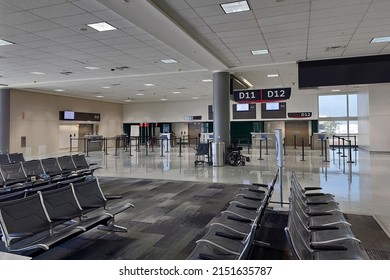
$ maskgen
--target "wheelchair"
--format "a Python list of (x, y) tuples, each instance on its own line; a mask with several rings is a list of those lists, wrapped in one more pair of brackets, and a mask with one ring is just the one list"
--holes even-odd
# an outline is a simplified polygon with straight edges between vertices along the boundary
[(227, 146), (227, 150), (226, 159), (225, 160), (226, 164), (233, 166), (237, 166), (242, 165), (240, 166), (245, 166), (246, 162), (250, 162), (250, 158), (241, 154), (241, 150), (244, 148), (232, 145), (228, 147)]

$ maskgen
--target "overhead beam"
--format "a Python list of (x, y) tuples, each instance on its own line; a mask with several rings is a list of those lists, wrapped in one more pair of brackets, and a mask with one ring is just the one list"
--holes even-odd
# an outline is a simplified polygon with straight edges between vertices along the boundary
[(228, 66), (214, 55), (198, 42), (189, 34), (155, 5), (149, 1), (143, 0), (131, 0), (127, 1), (119, 0), (96, 0), (111, 10), (150, 34), (161, 41), (173, 48), (185, 56), (206, 69), (213, 71), (228, 70)]

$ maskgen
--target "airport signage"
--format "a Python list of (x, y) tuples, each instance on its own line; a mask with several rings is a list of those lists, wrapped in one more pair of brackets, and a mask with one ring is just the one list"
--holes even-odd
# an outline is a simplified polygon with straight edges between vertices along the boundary
[(288, 113), (288, 117), (291, 118), (308, 118), (312, 117), (312, 112), (290, 112), (292, 113)]
[(291, 88), (276, 88), (272, 89), (257, 89), (241, 90), (237, 90), (233, 91), (233, 97), (235, 102), (240, 103), (255, 103), (276, 102), (286, 100), (290, 98), (291, 94)]

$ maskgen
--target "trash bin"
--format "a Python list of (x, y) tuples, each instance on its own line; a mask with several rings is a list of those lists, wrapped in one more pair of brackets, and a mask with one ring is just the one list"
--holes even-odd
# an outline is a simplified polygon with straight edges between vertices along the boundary
[(225, 143), (223, 142), (212, 142), (211, 144), (212, 152), (211, 150), (212, 156), (212, 166), (216, 167), (220, 167), (225, 165)]

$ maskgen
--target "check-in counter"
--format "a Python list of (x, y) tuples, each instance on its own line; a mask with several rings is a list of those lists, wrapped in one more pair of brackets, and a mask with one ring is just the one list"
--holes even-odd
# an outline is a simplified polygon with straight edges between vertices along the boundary
[(88, 151), (101, 151), (103, 148), (103, 141), (104, 137), (101, 135), (85, 135), (84, 138), (86, 139), (87, 143)]
[(252, 143), (252, 147), (257, 147), (260, 145), (260, 141), (262, 141), (262, 145), (265, 145), (265, 141), (267, 141), (268, 148), (274, 149), (275, 147), (275, 134), (273, 133), (259, 133), (251, 132)]
[(327, 140), (327, 144), (329, 147), (329, 138), (331, 137), (330, 134), (326, 133), (314, 133), (312, 136), (312, 149), (319, 150), (321, 150), (322, 146), (324, 143), (321, 144), (321, 143), (323, 140)]

